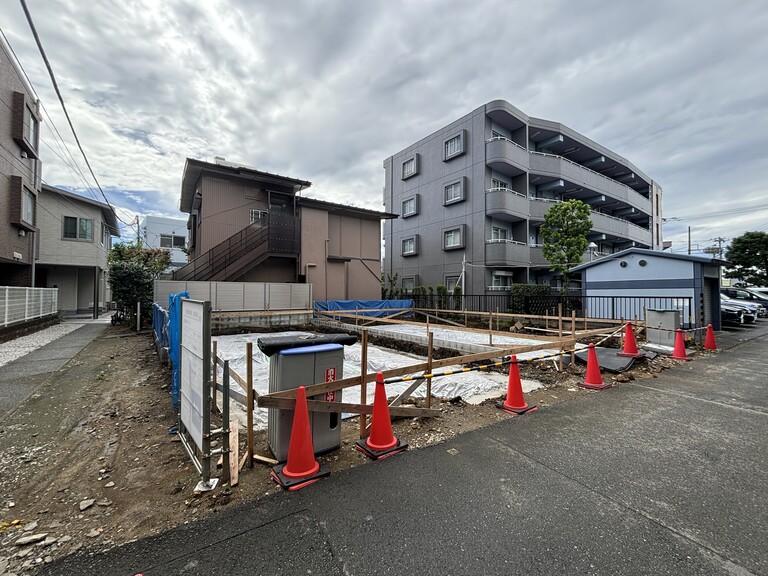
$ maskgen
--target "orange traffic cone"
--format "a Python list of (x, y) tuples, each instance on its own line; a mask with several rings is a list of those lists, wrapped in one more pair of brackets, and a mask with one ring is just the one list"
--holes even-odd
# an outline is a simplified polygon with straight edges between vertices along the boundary
[(496, 406), (508, 413), (515, 415), (521, 415), (531, 411), (537, 410), (537, 406), (530, 406), (525, 402), (522, 387), (518, 364), (516, 355), (512, 355), (510, 361), (507, 394), (507, 399), (503, 402), (497, 402)]
[(407, 448), (408, 444), (400, 442), (393, 434), (382, 371), (376, 374), (376, 384), (370, 433), (367, 439), (361, 439), (356, 442), (356, 448), (363, 453), (375, 460), (381, 459), (403, 451)]
[(713, 328), (711, 324), (708, 324), (707, 329), (705, 340), (704, 349), (709, 350), (717, 350), (717, 347)]
[(600, 372), (600, 367), (597, 359), (597, 355), (595, 350), (594, 343), (590, 343), (588, 349), (587, 367), (585, 380), (579, 385), (587, 389), (600, 390), (611, 387), (610, 383), (607, 384), (603, 382)]
[(300, 386), (297, 392), (287, 462), (272, 469), (270, 474), (274, 481), (290, 491), (295, 491), (315, 482), (321, 478), (330, 474), (330, 470), (326, 466), (322, 466), (315, 459), (308, 413), (305, 388)]
[(673, 359), (684, 361), (690, 360), (687, 356), (683, 334), (682, 330), (678, 329), (676, 334), (676, 338), (672, 356)]
[(622, 352), (617, 353), (618, 356), (626, 357), (639, 358), (644, 357), (645, 354), (639, 353), (637, 346), (632, 323), (627, 323), (625, 331), (624, 347)]

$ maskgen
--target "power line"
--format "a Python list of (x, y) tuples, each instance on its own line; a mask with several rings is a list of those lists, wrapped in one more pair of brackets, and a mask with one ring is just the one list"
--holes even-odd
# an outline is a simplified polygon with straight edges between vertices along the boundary
[[(40, 53), (46, 66), (55, 91), (75, 140), (92, 177), (105, 201), (110, 207), (114, 209), (105, 194), (97, 179), (79, 139), (66, 107), (65, 103), (49, 61), (43, 47), (30, 13), (25, 0), (20, 0), (24, 12), (34, 37)], [(119, 220), (128, 226), (130, 225), (118, 216)]]

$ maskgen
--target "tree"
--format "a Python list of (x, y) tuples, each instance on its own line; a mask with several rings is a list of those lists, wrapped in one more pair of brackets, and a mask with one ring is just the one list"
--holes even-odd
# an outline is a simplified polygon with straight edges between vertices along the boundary
[(726, 252), (725, 259), (731, 263), (731, 270), (725, 275), (730, 278), (739, 278), (751, 284), (762, 286), (768, 285), (768, 233), (755, 231), (746, 233), (741, 236), (734, 238)]
[(153, 298), (153, 283), (160, 273), (170, 266), (170, 250), (143, 247), (137, 242), (115, 244), (110, 251), (108, 259), (109, 265), (108, 280), (114, 300), (127, 307), (127, 314), (130, 320), (135, 320), (134, 306), (137, 302), (141, 302), (142, 317), (150, 317)]
[(567, 289), (570, 268), (580, 263), (588, 244), (587, 235), (592, 228), (589, 205), (579, 200), (574, 199), (555, 204), (544, 215), (545, 220), (540, 230), (543, 241), (543, 255), (550, 263), (550, 270), (561, 273), (563, 277), (563, 287)]

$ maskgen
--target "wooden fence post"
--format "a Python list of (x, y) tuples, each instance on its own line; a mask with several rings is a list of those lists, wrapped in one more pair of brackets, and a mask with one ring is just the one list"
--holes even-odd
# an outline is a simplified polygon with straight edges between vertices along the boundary
[(249, 468), (253, 468), (254, 444), (253, 421), (254, 400), (253, 387), (253, 373), (252, 362), (253, 346), (252, 342), (248, 342), (246, 352), (246, 387), (247, 435), (247, 464)]
[[(361, 395), (360, 404), (367, 404), (367, 365), (368, 343), (368, 328), (362, 328), (361, 349), (361, 358), (360, 379)], [(365, 438), (367, 426), (367, 414), (360, 414), (359, 420), (360, 430), (360, 439)]]

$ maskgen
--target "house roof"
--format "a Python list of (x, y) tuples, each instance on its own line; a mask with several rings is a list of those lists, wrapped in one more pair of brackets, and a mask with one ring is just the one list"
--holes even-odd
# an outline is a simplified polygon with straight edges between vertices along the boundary
[(245, 166), (240, 166), (234, 163), (222, 161), (214, 163), (187, 158), (183, 175), (179, 208), (182, 212), (191, 213), (196, 184), (203, 171), (224, 176), (232, 176), (257, 181), (268, 184), (275, 184), (285, 186), (291, 186), (300, 190), (311, 186), (311, 182), (261, 171)]
[(342, 215), (374, 220), (399, 218), (398, 214), (383, 212), (347, 205), (324, 201), (306, 197), (297, 198), (297, 205), (304, 206), (324, 210), (330, 213), (337, 213)]
[(591, 262), (585, 263), (570, 269), (569, 272), (577, 272), (615, 260), (631, 254), (645, 255), (645, 256), (671, 259), (683, 261), (688, 261), (723, 266), (728, 265), (727, 261), (714, 258), (710, 256), (703, 256), (683, 254), (678, 254), (655, 250), (633, 247), (597, 259)]
[(112, 236), (120, 237), (120, 233), (117, 216), (112, 206), (56, 187), (43, 183), (42, 190), (54, 194), (61, 196), (69, 200), (83, 203), (98, 207), (101, 209), (104, 220), (108, 227)]

